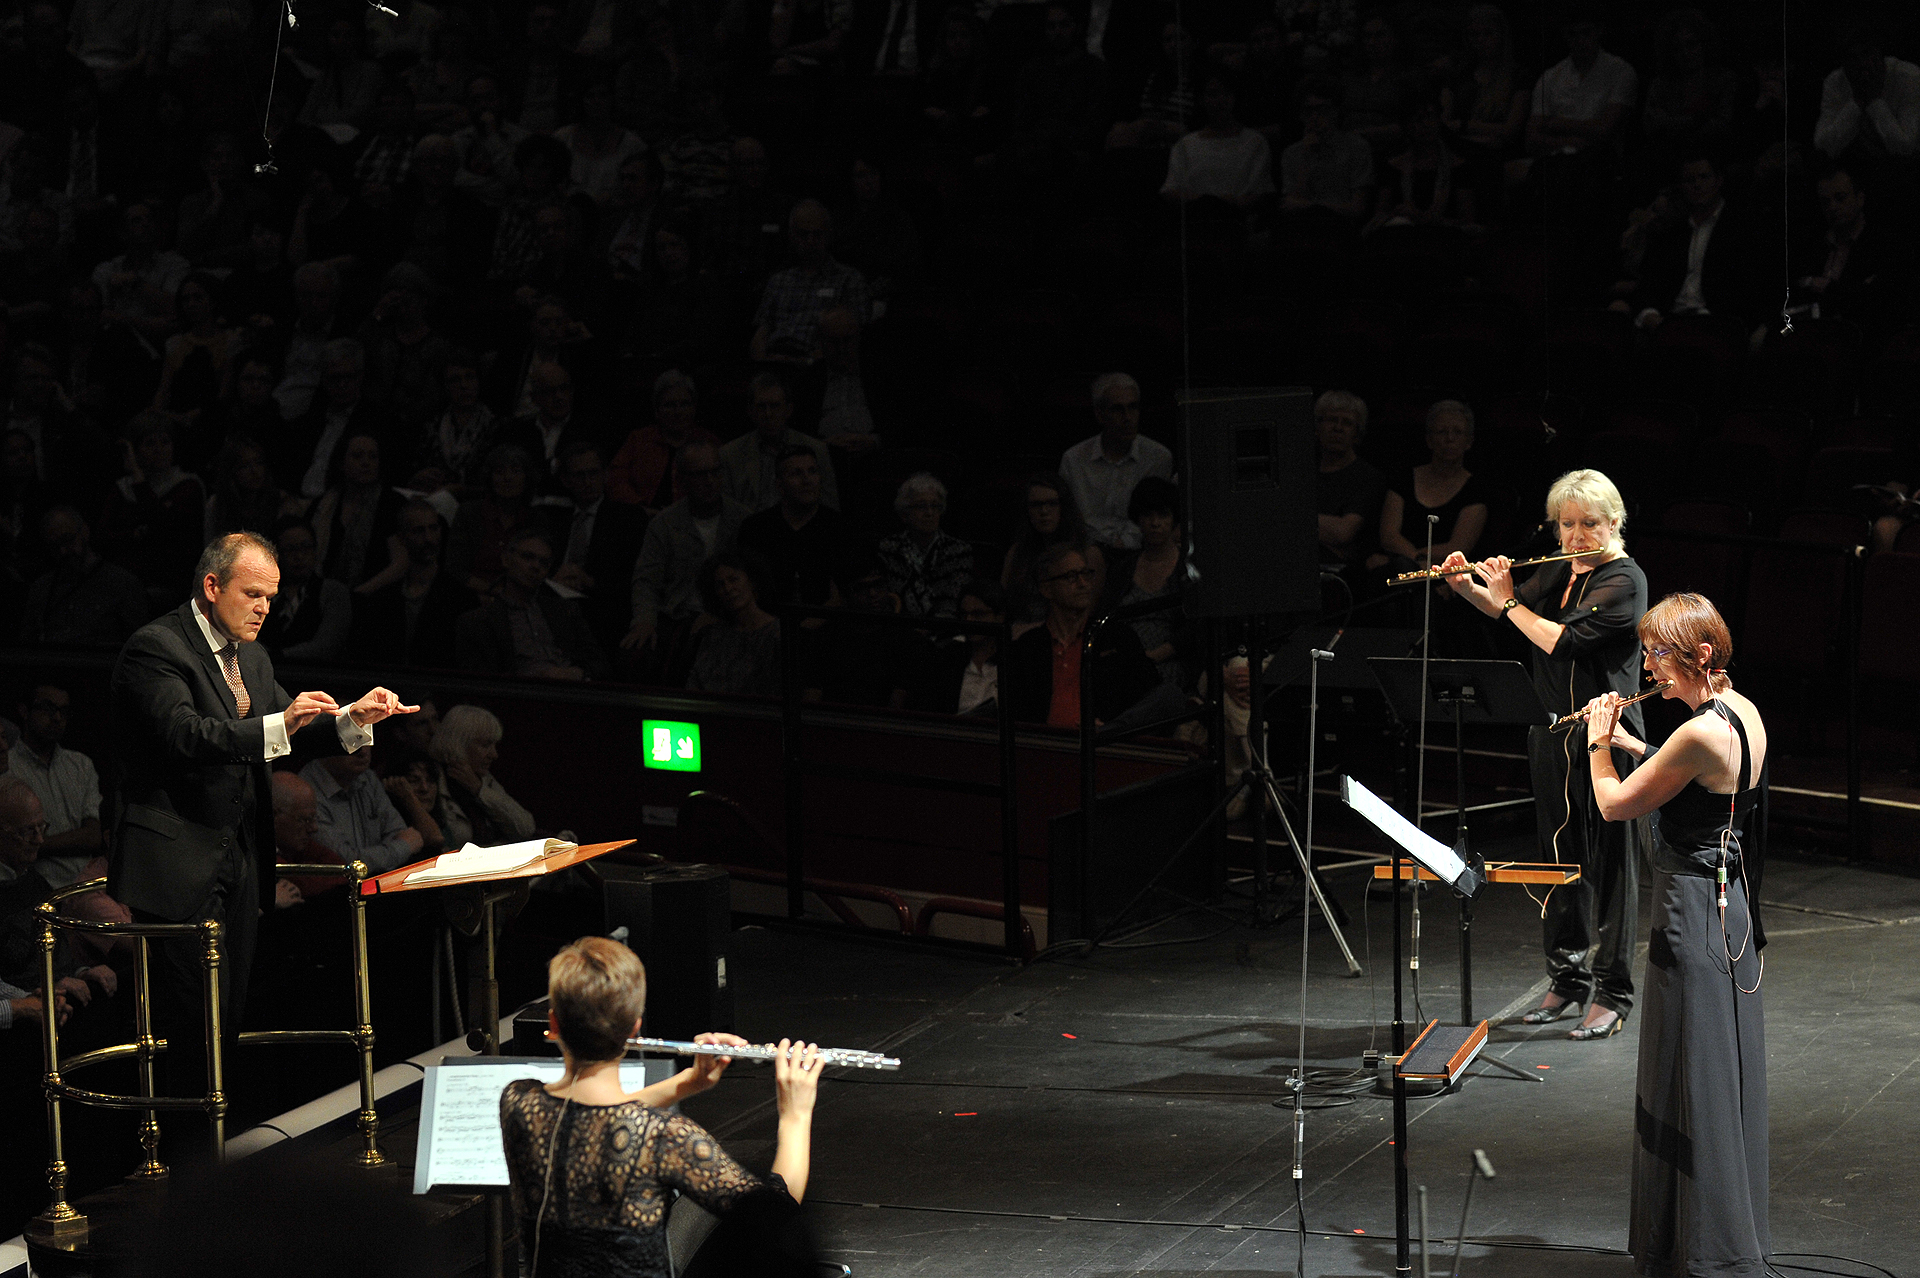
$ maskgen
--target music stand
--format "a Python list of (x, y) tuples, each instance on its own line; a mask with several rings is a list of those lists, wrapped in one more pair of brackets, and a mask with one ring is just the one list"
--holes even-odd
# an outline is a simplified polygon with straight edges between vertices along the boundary
[[(1464, 765), (1464, 722), (1509, 725), (1550, 724), (1554, 719), (1540, 699), (1525, 665), (1513, 660), (1450, 660), (1376, 657), (1367, 662), (1396, 716), (1404, 723), (1419, 721), (1423, 707), (1427, 715), (1451, 717), (1455, 725), (1456, 799), (1456, 827), (1453, 851), (1460, 859), (1480, 868), (1469, 847)], [(1472, 1025), (1471, 933), (1472, 903), (1470, 894), (1460, 897), (1460, 944), (1461, 1024)], [(1415, 795), (1415, 824), (1419, 824), (1424, 806), (1424, 795)]]

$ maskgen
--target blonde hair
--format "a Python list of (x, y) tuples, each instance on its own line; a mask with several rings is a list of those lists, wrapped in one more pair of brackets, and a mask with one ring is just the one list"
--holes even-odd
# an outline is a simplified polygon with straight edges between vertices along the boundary
[(436, 761), (444, 765), (457, 764), (465, 760), (470, 746), (477, 742), (497, 745), (503, 735), (503, 728), (498, 718), (485, 708), (462, 703), (447, 710), (428, 745), (428, 754)]
[(1623, 532), (1627, 514), (1623, 499), (1616, 485), (1600, 471), (1589, 469), (1579, 469), (1562, 474), (1550, 488), (1546, 499), (1545, 510), (1548, 520), (1557, 522), (1563, 505), (1573, 503), (1589, 514), (1598, 515), (1615, 526), (1615, 533), (1607, 549), (1625, 551)]
[(589, 935), (563, 948), (549, 962), (549, 1001), (557, 1023), (559, 1038), (576, 1060), (592, 1062), (618, 1058), (625, 1054), (627, 1041), (645, 1008), (646, 974), (640, 959), (624, 945), (605, 937)]
[[(1702, 674), (1713, 692), (1725, 692), (1733, 686), (1725, 671), (1730, 663), (1732, 647), (1729, 629), (1714, 604), (1703, 595), (1683, 592), (1669, 594), (1647, 611), (1636, 625), (1642, 646), (1670, 648), (1675, 664)], [(1701, 644), (1709, 645), (1710, 653), (1703, 661), (1697, 652)]]

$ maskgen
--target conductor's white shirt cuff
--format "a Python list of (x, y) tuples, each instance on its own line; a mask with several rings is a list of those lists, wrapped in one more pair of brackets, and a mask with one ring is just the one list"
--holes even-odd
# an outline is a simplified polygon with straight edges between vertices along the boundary
[(344, 750), (351, 753), (373, 742), (375, 736), (371, 727), (357, 724), (352, 718), (350, 713), (344, 710), (334, 719), (339, 740)]
[(286, 755), (291, 752), (290, 738), (286, 728), (284, 712), (277, 712), (264, 717), (265, 739), (265, 759), (269, 761)]

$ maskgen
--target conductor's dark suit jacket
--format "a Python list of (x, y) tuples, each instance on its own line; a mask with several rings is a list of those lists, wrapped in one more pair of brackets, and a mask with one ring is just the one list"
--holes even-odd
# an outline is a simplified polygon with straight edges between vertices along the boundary
[[(263, 907), (271, 909), (276, 879), (265, 718), (288, 707), (292, 698), (275, 680), (271, 659), (259, 643), (241, 643), (238, 664), (252, 703), (244, 720), (188, 602), (145, 626), (129, 637), (112, 667), (111, 686), (115, 738), (125, 772), (125, 805), (111, 867), (109, 892), (131, 908), (176, 921), (194, 918), (209, 906), (226, 856), (236, 846), (254, 857)], [(302, 742), (323, 753), (341, 753), (337, 732), (323, 729)]]

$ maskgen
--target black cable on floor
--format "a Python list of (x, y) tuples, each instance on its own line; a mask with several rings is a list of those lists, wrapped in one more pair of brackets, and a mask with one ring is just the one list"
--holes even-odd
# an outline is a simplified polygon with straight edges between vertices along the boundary
[[(1776, 1260), (1781, 1256), (1835, 1260), (1864, 1267), (1890, 1278), (1899, 1278), (1893, 1272), (1871, 1262), (1848, 1257), (1819, 1253), (1776, 1253), (1772, 1253)], [(1839, 1272), (1815, 1267), (1781, 1263), (1777, 1267), (1827, 1274), (1835, 1274)], [(1841, 1275), (1841, 1278), (1859, 1278), (1855, 1275)]]

